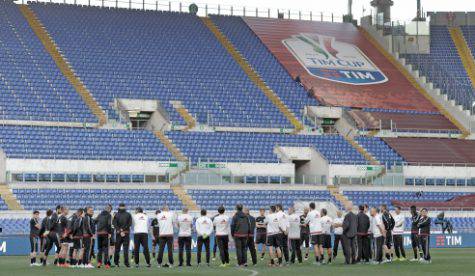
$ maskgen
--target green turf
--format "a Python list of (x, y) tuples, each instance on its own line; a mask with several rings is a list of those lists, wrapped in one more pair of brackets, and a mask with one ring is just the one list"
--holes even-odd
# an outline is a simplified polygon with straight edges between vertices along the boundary
[[(245, 270), (234, 267), (220, 268), (218, 260), (214, 261), (211, 267), (176, 268), (157, 268), (155, 264), (152, 268), (113, 268), (109, 270), (100, 269), (86, 269), (58, 268), (53, 266), (43, 267), (29, 267), (27, 257), (0, 257), (0, 275), (10, 276), (43, 275), (58, 275), (65, 276), (68, 274), (94, 276), (105, 275), (123, 276), (136, 275), (210, 275), (270, 275), (274, 276), (283, 275), (313, 275), (317, 274), (324, 275), (352, 275), (350, 276), (363, 275), (367, 276), (374, 275), (441, 275), (475, 275), (475, 249), (439, 249), (432, 251), (433, 260), (432, 264), (424, 264), (408, 262), (395, 262), (391, 264), (373, 265), (344, 265), (341, 256), (332, 265), (315, 266), (310, 260), (301, 265), (293, 265), (288, 267), (276, 268), (268, 268), (265, 262), (261, 262), (255, 267), (251, 266)], [(235, 263), (234, 256), (231, 263)]]

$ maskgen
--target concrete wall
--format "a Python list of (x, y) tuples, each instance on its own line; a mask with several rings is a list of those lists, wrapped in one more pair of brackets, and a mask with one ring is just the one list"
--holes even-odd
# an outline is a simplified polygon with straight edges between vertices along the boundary
[(430, 166), (403, 166), (403, 173), (406, 178), (418, 177), (419, 178), (470, 178), (475, 177), (475, 167), (452, 167)]
[[(453, 19), (450, 23), (448, 12), (428, 12), (428, 16), (430, 16), (430, 24), (433, 25), (449, 25), (449, 24), (453, 26), (468, 25), (475, 25), (475, 12), (471, 11), (473, 12), (453, 12)], [(467, 0), (467, 5), (472, 1)]]
[(239, 176), (249, 175), (262, 176), (276, 176), (295, 177), (295, 165), (292, 163), (218, 163), (219, 165), (223, 165), (232, 175)]
[[(328, 176), (329, 170), (329, 165), (327, 160), (318, 152), (312, 148), (307, 148), (308, 153), (311, 157), (309, 161), (298, 168), (296, 172), (296, 177), (301, 180), (305, 176), (324, 176), (327, 180), (327, 182), (332, 181)], [(327, 184), (332, 184), (331, 182)]]
[(1, 148), (0, 150), (0, 183), (6, 183), (6, 156), (3, 150)]

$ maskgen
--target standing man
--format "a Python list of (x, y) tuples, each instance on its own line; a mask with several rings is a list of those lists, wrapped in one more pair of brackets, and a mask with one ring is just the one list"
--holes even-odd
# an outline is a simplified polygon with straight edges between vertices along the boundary
[(177, 217), (177, 226), (179, 230), (178, 233), (179, 258), (179, 267), (183, 266), (183, 257), (184, 249), (186, 252), (186, 266), (191, 267), (191, 258), (192, 228), (193, 220), (192, 216), (188, 214), (188, 208), (184, 207), (181, 214)]
[(157, 217), (160, 212), (160, 210), (156, 210), (155, 215), (151, 222), (152, 238), (152, 256), (154, 260), (156, 257), (156, 249), (158, 248), (159, 240), (159, 226)]
[(379, 210), (373, 207), (370, 211), (371, 215), (371, 220), (372, 220), (371, 224), (373, 227), (372, 231), (375, 245), (374, 248), (374, 264), (381, 264), (383, 260), (383, 248), (386, 231), (380, 213), (379, 215)]
[(305, 255), (304, 259), (308, 261), (308, 257), (310, 249), (310, 234), (309, 225), (305, 223), (306, 218), (309, 211), (309, 208), (305, 207), (302, 215), (300, 215), (300, 236), (301, 246), (305, 244)]
[(67, 267), (66, 262), (69, 250), (69, 245), (71, 241), (70, 241), (67, 228), (68, 224), (68, 222), (69, 208), (63, 206), (61, 210), (61, 214), (59, 215), (58, 220), (57, 229), (60, 242), (59, 241), (61, 248), (58, 257), (58, 266), (63, 267)]
[(276, 206), (270, 206), (270, 210), (268, 215), (267, 215), (265, 220), (266, 228), (267, 243), (270, 260), (270, 266), (275, 266), (280, 265), (279, 261), (283, 257), (280, 248), (280, 241), (279, 237), (280, 231), (280, 225), (279, 220), (276, 214)]
[(289, 258), (288, 237), (288, 229), (289, 225), (287, 216), (284, 212), (282, 204), (278, 204), (276, 205), (277, 211), (277, 215), (279, 219), (280, 225), (280, 230), (281, 248), (282, 254), (285, 260), (286, 264), (288, 264), (290, 259)]
[(120, 203), (118, 211), (114, 217), (113, 222), (114, 227), (116, 232), (114, 262), (115, 266), (119, 267), (119, 263), (120, 253), (121, 247), (123, 247), (124, 260), (124, 264), (126, 267), (130, 267), (129, 258), (130, 233), (130, 229), (132, 225), (132, 218), (131, 213), (127, 212), (126, 207), (124, 203)]
[(82, 243), (83, 233), (83, 227), (84, 209), (79, 208), (76, 212), (76, 214), (72, 216), (69, 222), (70, 235), (72, 239), (73, 243), (73, 248), (72, 255), (70, 259), (70, 266), (77, 267), (82, 264), (82, 255), (83, 247)]
[(337, 256), (338, 252), (338, 247), (340, 243), (343, 249), (343, 246), (341, 236), (343, 233), (343, 220), (342, 213), (339, 209), (336, 213), (337, 217), (334, 219), (333, 224), (334, 239), (333, 250), (333, 260), (335, 260)]
[(162, 212), (157, 215), (160, 230), (159, 237), (159, 253), (157, 258), (158, 266), (161, 267), (162, 265), (163, 257), (165, 246), (167, 247), (168, 259), (169, 264), (166, 264), (162, 267), (172, 267), (174, 262), (173, 254), (174, 246), (173, 242), (174, 234), (174, 230), (175, 220), (174, 213), (170, 211), (168, 206), (165, 205), (162, 209)]
[(91, 257), (91, 252), (94, 245), (92, 241), (95, 231), (94, 226), (94, 222), (92, 217), (94, 212), (92, 207), (86, 207), (86, 211), (84, 216), (83, 231), (83, 261), (82, 261), (84, 268), (94, 268), (91, 263), (90, 261)]
[(206, 254), (206, 262), (208, 267), (210, 264), (210, 237), (213, 232), (213, 223), (209, 217), (207, 217), (207, 212), (204, 208), (201, 211), (201, 216), (196, 221), (195, 225), (197, 236), (197, 263), (199, 267), (201, 263), (201, 254), (203, 245), (204, 245)]
[(29, 236), (30, 244), (30, 266), (38, 266), (41, 264), (36, 263), (36, 257), (38, 253), (39, 251), (40, 253), (39, 247), (40, 231), (41, 227), (39, 215), (39, 211), (35, 210), (33, 213), (32, 218), (31, 218), (29, 223), (30, 227), (30, 238)]
[(316, 207), (314, 202), (313, 202), (309, 204), (310, 211), (307, 215), (306, 217), (305, 224), (309, 225), (310, 236), (311, 238), (311, 242), (314, 247), (314, 249), (316, 264), (319, 265), (321, 264), (321, 249), (322, 237), (321, 239), (322, 232), (322, 228), (320, 212), (314, 209), (316, 208)]
[(256, 238), (255, 242), (257, 246), (261, 245), (261, 252), (260, 250), (261, 257), (261, 261), (264, 260), (265, 253), (267, 240), (266, 232), (265, 215), (265, 209), (261, 207), (259, 211), (259, 215), (256, 219)]
[(344, 218), (343, 223), (343, 232), (342, 237), (343, 245), (343, 249), (345, 257), (345, 262), (348, 266), (348, 264), (354, 264), (356, 260), (356, 244), (357, 222), (357, 216), (353, 212), (353, 205), (349, 202), (346, 207), (347, 213)]
[(47, 210), (46, 215), (42, 222), (42, 226), (43, 230), (41, 230), (46, 241), (46, 246), (45, 246), (43, 262), (43, 266), (47, 266), (47, 260), (49, 253), (55, 244), (58, 244), (58, 235), (56, 231), (57, 216), (55, 217), (53, 216), (53, 212), (50, 208), (50, 210)]
[(322, 259), (321, 262), (324, 263), (324, 250), (326, 249), (328, 258), (327, 263), (330, 264), (332, 259), (331, 244), (331, 230), (333, 222), (332, 218), (330, 218), (327, 214), (327, 210), (323, 208), (321, 211), (322, 234), (322, 244), (321, 255)]
[(249, 235), (250, 229), (250, 223), (247, 215), (243, 211), (243, 207), (241, 203), (236, 206), (236, 212), (232, 219), (231, 228), (231, 234), (234, 239), (235, 243), (238, 266), (247, 266), (247, 240)]
[(357, 216), (357, 243), (358, 253), (357, 262), (369, 262), (370, 258), (370, 241), (368, 235), (368, 231), (370, 227), (370, 219), (365, 213), (364, 206), (360, 204), (359, 208), (359, 212)]
[(387, 205), (383, 204), (382, 206), (381, 204), (382, 218), (385, 227), (386, 233), (384, 245), (384, 249), (386, 253), (386, 262), (390, 262), (392, 261), (393, 253), (393, 241), (392, 230), (394, 229), (395, 221), (391, 214), (390, 213), (387, 207)]
[(297, 257), (298, 263), (302, 263), (301, 240), (300, 241), (301, 233), (301, 219), (299, 215), (295, 213), (294, 207), (290, 207), (288, 211), (288, 220), (289, 224), (288, 237), (290, 241), (291, 247), (291, 254), (290, 261), (293, 265), (295, 262), (295, 257)]
[(106, 269), (109, 269), (110, 267), (109, 249), (110, 239), (112, 235), (112, 215), (111, 217), (112, 205), (107, 205), (101, 213), (96, 217), (97, 235), (97, 244), (98, 248), (97, 263), (97, 268), (101, 268), (104, 263)]
[(422, 263), (431, 263), (430, 248), (430, 234), (431, 220), (429, 216), (428, 218), (428, 211), (425, 207), (421, 211), (421, 215), (420, 219), (418, 223), (419, 234), (419, 238), (423, 253), (423, 258)]
[(223, 205), (218, 208), (218, 215), (214, 217), (213, 224), (216, 230), (215, 235), (219, 250), (221, 262), (222, 262), (221, 267), (225, 267), (229, 265), (229, 252), (228, 248), (229, 248), (230, 222), (230, 218), (225, 214), (225, 209)]
[(369, 204), (364, 204), (364, 212), (370, 219), (370, 227), (368, 231), (368, 237), (370, 245), (369, 258), (372, 259), (374, 254), (373, 255), (374, 247), (374, 241), (372, 231), (373, 227), (372, 223), (373, 221), (371, 218), (370, 209), (368, 205)]
[(394, 218), (395, 224), (393, 231), (394, 246), (396, 257), (397, 255), (397, 260), (401, 261), (405, 261), (406, 260), (406, 256), (403, 241), (404, 225), (405, 219), (401, 212), (401, 207), (397, 206), (396, 209)]
[(418, 254), (420, 259), (423, 259), (423, 254), (419, 239), (418, 233), (419, 233), (418, 225), (421, 217), (419, 213), (417, 211), (416, 206), (412, 205), (410, 208), (411, 216), (411, 243), (414, 255), (414, 258), (410, 260), (413, 261), (417, 261), (418, 259)]
[(148, 244), (148, 217), (143, 211), (142, 207), (136, 207), (136, 213), (133, 217), (134, 235), (134, 259), (136, 268), (139, 268), (139, 259), (140, 247), (142, 247), (147, 267), (151, 267), (150, 262), (150, 256)]
[(251, 255), (251, 258), (254, 266), (257, 265), (257, 255), (256, 248), (254, 240), (254, 236), (256, 229), (256, 219), (250, 214), (250, 210), (248, 208), (244, 208), (244, 212), (248, 217), (250, 225), (249, 235), (247, 239), (247, 248), (248, 248)]

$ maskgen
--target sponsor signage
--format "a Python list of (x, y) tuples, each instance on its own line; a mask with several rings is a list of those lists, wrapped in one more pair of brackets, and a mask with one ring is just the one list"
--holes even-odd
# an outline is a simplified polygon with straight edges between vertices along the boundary
[(299, 33), (281, 41), (293, 55), (308, 72), (315, 77), (335, 82), (353, 85), (367, 85), (385, 83), (388, 79), (385, 74), (356, 46), (345, 42), (337, 41), (334, 37), (311, 33)]

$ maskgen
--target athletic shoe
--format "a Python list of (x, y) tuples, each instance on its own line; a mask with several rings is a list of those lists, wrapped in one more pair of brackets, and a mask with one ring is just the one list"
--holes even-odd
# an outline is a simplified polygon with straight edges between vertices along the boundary
[(420, 261), (418, 259), (414, 258), (409, 260), (411, 261), (409, 262), (415, 262)]
[(421, 257), (420, 256), (419, 261), (424, 261), (424, 259), (425, 258)]
[(225, 265), (227, 264), (220, 264), (219, 267), (224, 268), (228, 267)]
[(106, 265), (105, 264), (105, 269), (110, 269), (111, 267), (112, 266)]
[(98, 263), (97, 266), (98, 270), (99, 269), (102, 267), (102, 263)]
[(379, 265), (380, 263), (376, 261), (371, 261), (370, 264), (373, 265)]
[(400, 257), (399, 260), (400, 261), (406, 261), (408, 260), (404, 257)]
[(94, 268), (94, 266), (90, 264), (86, 264), (88, 265), (84, 265), (84, 268), (89, 269)]
[(139, 268), (139, 265), (137, 264), (136, 263), (135, 268)]

